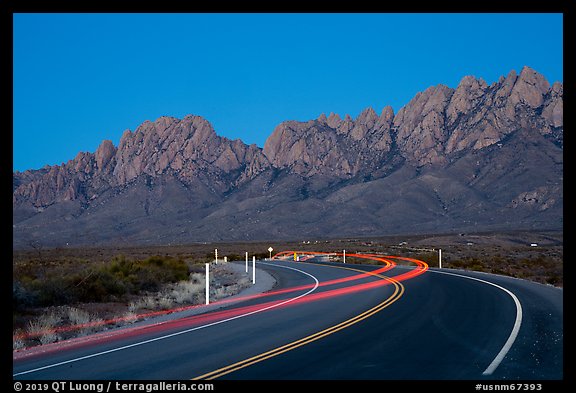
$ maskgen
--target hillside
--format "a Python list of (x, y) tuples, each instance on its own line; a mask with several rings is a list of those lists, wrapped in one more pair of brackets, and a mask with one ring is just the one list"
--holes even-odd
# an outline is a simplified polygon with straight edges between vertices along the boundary
[(550, 85), (543, 76), (526, 66), (518, 75), (514, 70), (491, 85), (472, 76), (465, 76), (455, 89), (440, 84), (423, 90), (395, 114), (390, 106), (378, 113), (372, 108), (365, 109), (355, 119), (333, 113), (303, 122), (290, 120), (278, 124), (262, 148), (219, 136), (208, 121), (192, 114), (181, 119), (166, 117), (142, 123), (135, 131), (125, 130), (118, 146), (105, 140), (94, 153), (82, 152), (66, 164), (13, 173), (13, 248), (125, 244), (157, 244), (276, 239), (297, 239), (435, 232), (524, 229), (561, 229), (563, 224), (563, 85), (559, 82)]

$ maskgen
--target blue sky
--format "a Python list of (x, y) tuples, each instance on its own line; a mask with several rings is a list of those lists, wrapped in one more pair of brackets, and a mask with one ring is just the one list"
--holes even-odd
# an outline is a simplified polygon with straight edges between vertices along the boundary
[(284, 120), (307, 120), (332, 112), (355, 117), (365, 108), (371, 106), (379, 113), (388, 104), (397, 112), (418, 92), (438, 83), (455, 88), (463, 76), (473, 75), (493, 84), (500, 76), (528, 65), (545, 76), (550, 83), (563, 80), (563, 14), (453, 14), (204, 14), (47, 14), (14, 14), (13, 45), (13, 170), (37, 169), (45, 165), (58, 165), (74, 158), (79, 151), (94, 152), (102, 140), (109, 139), (117, 146), (124, 129), (134, 130), (142, 122), (166, 115), (181, 118), (188, 114), (200, 115), (210, 121), (219, 135), (262, 146), (277, 125)]

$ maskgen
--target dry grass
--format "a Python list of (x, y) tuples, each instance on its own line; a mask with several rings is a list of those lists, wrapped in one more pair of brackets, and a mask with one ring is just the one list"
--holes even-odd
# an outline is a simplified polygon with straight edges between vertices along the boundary
[(194, 304), (199, 303), (204, 299), (200, 299), (204, 294), (206, 282), (205, 284), (205, 276), (199, 273), (192, 273), (188, 281), (179, 282), (173, 285), (170, 291), (170, 296), (176, 304)]
[(59, 335), (55, 333), (55, 329), (61, 321), (62, 317), (56, 311), (52, 310), (52, 311), (37, 318), (29, 321), (26, 330), (26, 334), (32, 336), (36, 337), (40, 344), (42, 345), (59, 341), (60, 337)]
[(64, 307), (63, 309), (66, 316), (68, 320), (66, 325), (71, 325), (78, 326), (77, 333), (78, 336), (88, 335), (96, 331), (98, 331), (103, 324), (103, 320), (95, 315), (93, 315), (86, 311), (73, 307)]
[(17, 329), (14, 333), (13, 346), (13, 350), (20, 350), (25, 348), (26, 346), (25, 341), (24, 339), (18, 337), (21, 337), (24, 333), (21, 329)]

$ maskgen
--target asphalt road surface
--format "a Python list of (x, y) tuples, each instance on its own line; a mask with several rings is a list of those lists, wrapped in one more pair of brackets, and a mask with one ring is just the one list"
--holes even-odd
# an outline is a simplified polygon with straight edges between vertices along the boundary
[(304, 262), (282, 261), (257, 262), (257, 266), (276, 277), (277, 284), (271, 291), (214, 311), (149, 325), (130, 328), (13, 353), (13, 379), (68, 380), (83, 379), (178, 380), (189, 379), (306, 380), (310, 379), (329, 380), (542, 380), (563, 378), (563, 290), (548, 286), (500, 276), (443, 269), (437, 270), (405, 260), (389, 258), (391, 265), (359, 265), (319, 262), (315, 257)]

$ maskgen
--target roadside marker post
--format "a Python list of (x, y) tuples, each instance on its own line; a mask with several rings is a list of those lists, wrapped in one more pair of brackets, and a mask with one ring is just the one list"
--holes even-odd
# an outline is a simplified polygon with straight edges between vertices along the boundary
[(442, 250), (440, 249), (439, 248), (438, 253), (439, 269), (442, 269)]
[(209, 303), (209, 263), (207, 263), (205, 264), (206, 270), (206, 286), (205, 291), (206, 305), (210, 304)]
[(246, 260), (245, 267), (245, 272), (248, 273), (248, 252), (245, 252), (245, 262)]
[(346, 263), (346, 250), (343, 250), (343, 263)]
[(255, 276), (256, 278), (255, 267), (256, 257), (254, 256), (253, 255), (252, 268), (252, 281), (254, 285), (255, 283)]
[(215, 263), (218, 264), (218, 251), (219, 250), (215, 249)]

